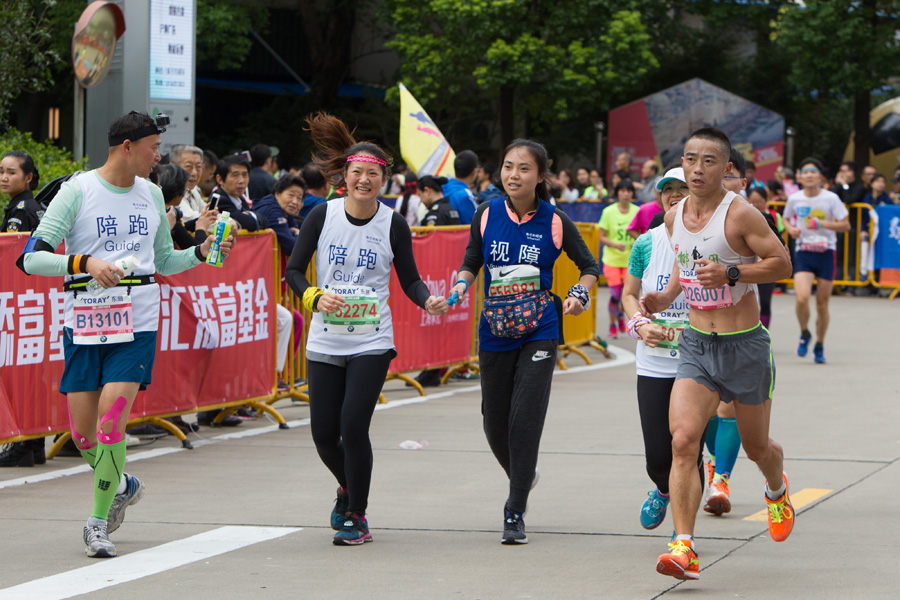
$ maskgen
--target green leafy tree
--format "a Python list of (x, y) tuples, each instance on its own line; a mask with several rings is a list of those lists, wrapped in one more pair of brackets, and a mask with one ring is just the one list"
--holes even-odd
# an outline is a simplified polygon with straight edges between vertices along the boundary
[[(57, 147), (49, 140), (42, 142), (34, 140), (30, 133), (20, 131), (12, 128), (0, 135), (0, 156), (9, 151), (17, 150), (26, 152), (31, 156), (39, 172), (41, 185), (45, 184), (60, 176), (87, 169), (87, 158), (77, 162), (73, 160), (72, 153), (64, 149)], [(7, 195), (0, 193), (0, 206), (5, 206), (9, 199)]]
[(22, 91), (38, 92), (48, 88), (52, 83), (51, 68), (60, 61), (59, 55), (50, 48), (51, 33), (46, 13), (56, 4), (53, 0), (17, 0), (3, 2), (3, 6), (0, 10), (0, 128), (8, 122), (10, 108), (12, 103)]
[[(517, 122), (524, 122), (526, 136), (536, 131), (548, 131), (561, 122), (589, 111), (596, 113), (609, 107), (610, 99), (635, 86), (659, 65), (650, 48), (650, 38), (638, 9), (647, 2), (620, 0), (583, 0), (577, 3), (560, 3), (553, 0), (387, 0), (381, 4), (381, 17), (397, 34), (386, 46), (396, 51), (401, 58), (400, 77), (418, 100), (435, 112), (454, 110), (461, 104), (490, 102), (498, 116), (502, 144), (512, 140)], [(397, 100), (393, 90), (388, 99)]]
[(773, 39), (785, 52), (791, 64), (790, 81), (801, 94), (808, 96), (815, 94), (829, 98), (847, 98), (853, 101), (854, 159), (860, 166), (868, 163), (871, 140), (870, 115), (871, 105), (871, 92), (887, 84), (889, 79), (897, 75), (897, 66), (900, 60), (900, 4), (897, 0), (806, 0), (805, 6), (791, 4), (783, 7), (774, 26)]
[(242, 65), (254, 42), (250, 32), (252, 28), (259, 33), (265, 30), (268, 22), (268, 11), (255, 4), (238, 4), (231, 0), (222, 1), (210, 0), (197, 0), (197, 39), (198, 61), (208, 62), (220, 70), (236, 69)]

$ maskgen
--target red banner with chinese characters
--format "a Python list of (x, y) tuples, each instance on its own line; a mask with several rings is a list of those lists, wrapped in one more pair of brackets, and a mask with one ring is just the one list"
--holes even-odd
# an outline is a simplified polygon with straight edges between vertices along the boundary
[[(447, 315), (440, 317), (430, 315), (410, 301), (403, 291), (395, 272), (391, 271), (390, 302), (393, 324), (395, 346), (399, 356), (391, 363), (390, 372), (402, 372), (465, 361), (471, 357), (473, 332), (472, 321), (473, 306), (472, 295), (475, 290), (470, 290), (455, 307), (451, 307)], [(433, 296), (448, 296), (448, 292), (459, 278), (457, 270), (463, 259), (469, 236), (469, 229), (459, 230), (437, 230), (413, 236), (413, 251), (419, 273)]]
[[(199, 407), (266, 395), (273, 390), (275, 366), (274, 234), (240, 236), (234, 251), (221, 269), (202, 265), (181, 274), (158, 278), (161, 296), (157, 348), (151, 387), (138, 394), (131, 417), (193, 410)], [(67, 429), (69, 424), (65, 397), (58, 392), (64, 365), (62, 344), (63, 306), (62, 277), (25, 276), (14, 264), (29, 236), (3, 233), (0, 237), (0, 429), (0, 439)]]

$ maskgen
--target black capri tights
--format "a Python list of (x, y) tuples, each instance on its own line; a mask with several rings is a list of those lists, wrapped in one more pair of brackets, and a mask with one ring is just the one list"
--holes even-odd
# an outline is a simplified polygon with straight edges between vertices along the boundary
[[(644, 443), (647, 474), (660, 491), (667, 495), (669, 491), (669, 476), (673, 460), (672, 447), (672, 437), (669, 424), (669, 408), (671, 391), (674, 384), (675, 378), (658, 378), (637, 375), (637, 395)], [(706, 435), (705, 430), (700, 439), (697, 464), (702, 488), (705, 482), (703, 474), (703, 458), (702, 451)]]
[(350, 359), (345, 367), (320, 362), (308, 361), (311, 431), (319, 456), (341, 486), (347, 488), (349, 495), (349, 509), (351, 513), (365, 515), (371, 480), (373, 457), (369, 435), (369, 430), (373, 413), (394, 353), (388, 351), (380, 355), (362, 355)]

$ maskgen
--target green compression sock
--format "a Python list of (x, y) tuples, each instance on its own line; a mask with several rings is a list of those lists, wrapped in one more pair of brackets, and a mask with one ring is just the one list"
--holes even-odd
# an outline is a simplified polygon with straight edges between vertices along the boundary
[(94, 467), (94, 479), (95, 483), (94, 496), (94, 508), (92, 516), (96, 518), (106, 520), (110, 508), (114, 499), (121, 479), (126, 457), (126, 444), (124, 440), (114, 444), (106, 444), (101, 441), (96, 447), (97, 451), (97, 457)]
[(78, 449), (81, 455), (90, 467), (93, 469), (96, 461), (97, 449), (97, 445), (93, 446), (93, 447), (85, 449)]

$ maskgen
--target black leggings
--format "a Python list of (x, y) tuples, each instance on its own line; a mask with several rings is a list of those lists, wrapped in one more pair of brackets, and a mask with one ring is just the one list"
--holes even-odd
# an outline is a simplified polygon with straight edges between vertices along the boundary
[(373, 413), (394, 353), (388, 351), (380, 355), (365, 355), (352, 358), (345, 367), (320, 362), (308, 361), (311, 431), (319, 456), (341, 486), (347, 488), (349, 495), (349, 511), (355, 514), (364, 515), (366, 510), (371, 480), (373, 457), (369, 435), (369, 429)]
[[(771, 317), (771, 307), (772, 297), (775, 287), (775, 282), (771, 283), (764, 283), (757, 284), (759, 294), (760, 310), (760, 315), (763, 317)], [(765, 327), (769, 325), (764, 322)]]
[(549, 400), (552, 377), (556, 362), (557, 339), (528, 342), (518, 349), (502, 352), (479, 351), (481, 379), (483, 426), (491, 450), (510, 480), (507, 504), (512, 511), (524, 512), (536, 468), (541, 437)]
[[(669, 409), (671, 392), (675, 381), (675, 378), (660, 378), (637, 375), (637, 394), (645, 451), (647, 474), (662, 494), (669, 494), (669, 476), (673, 459), (672, 448), (672, 437), (669, 424)], [(701, 435), (697, 465), (702, 487), (705, 481), (703, 475), (703, 447), (706, 434)]]

